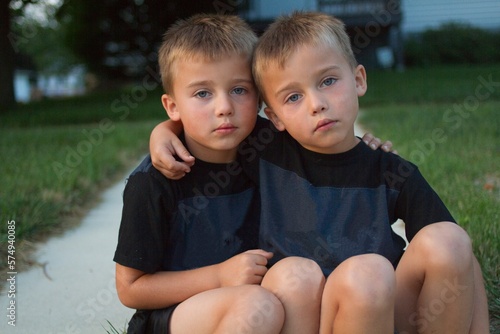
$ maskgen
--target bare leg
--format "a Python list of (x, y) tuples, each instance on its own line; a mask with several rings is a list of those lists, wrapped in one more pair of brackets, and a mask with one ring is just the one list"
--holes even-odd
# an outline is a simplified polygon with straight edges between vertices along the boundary
[(481, 269), (479, 263), (475, 257), (473, 258), (474, 270), (474, 308), (471, 329), (469, 334), (487, 334), (490, 332), (489, 327), (489, 316), (487, 298)]
[(172, 334), (190, 334), (194, 333), (205, 334), (213, 333), (218, 334), (226, 333), (251, 334), (276, 334), (280, 332), (284, 319), (284, 311), (280, 302), (272, 293), (257, 285), (242, 285), (244, 286), (228, 287), (206, 291), (190, 298), (179, 305), (172, 314), (170, 329)]
[(346, 333), (353, 334), (370, 333), (374, 334), (381, 333), (386, 334), (394, 332), (394, 313), (395, 291), (396, 284), (393, 266), (386, 258), (375, 254), (366, 254), (349, 258), (339, 265), (328, 278), (325, 286), (322, 301), (320, 328), (320, 334), (339, 334)]
[(270, 268), (262, 281), (261, 285), (275, 294), (280, 300), (285, 310), (285, 321), (281, 333), (284, 334), (317, 334), (319, 329), (320, 304), (325, 278), (320, 268), (315, 261), (298, 257), (289, 257), (280, 261)]
[(396, 270), (397, 287), (395, 321), (396, 327), (401, 334), (416, 333), (468, 333), (471, 326), (475, 291), (473, 258), (470, 240), (465, 231), (457, 225), (449, 222), (442, 222), (429, 225), (419, 231), (410, 243)]

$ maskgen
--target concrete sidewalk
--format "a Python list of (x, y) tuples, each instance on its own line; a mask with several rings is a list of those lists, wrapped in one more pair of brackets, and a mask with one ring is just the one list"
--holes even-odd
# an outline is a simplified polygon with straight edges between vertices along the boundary
[(88, 334), (104, 333), (111, 328), (107, 320), (118, 330), (124, 329), (134, 311), (123, 306), (118, 299), (115, 287), (113, 259), (121, 216), (122, 202), (122, 194), (125, 184), (123, 179), (102, 194), (102, 202), (89, 212), (78, 227), (70, 230), (60, 236), (49, 239), (45, 244), (40, 245), (33, 258), (39, 263), (47, 263), (45, 267), (46, 275), (41, 267), (35, 266), (24, 272), (19, 272), (16, 276), (15, 317), (15, 327), (8, 324), (9, 304), (10, 300), (4, 292), (0, 297), (0, 308), (2, 312), (0, 323), (0, 333), (53, 334)]

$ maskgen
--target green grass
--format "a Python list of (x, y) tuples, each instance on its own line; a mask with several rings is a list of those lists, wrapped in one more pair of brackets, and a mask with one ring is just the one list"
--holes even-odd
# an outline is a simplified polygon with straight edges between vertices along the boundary
[(109, 334), (126, 334), (126, 326), (125, 324), (125, 329), (121, 330), (119, 330), (109, 321), (107, 321), (107, 323), (109, 327), (107, 330), (107, 328), (103, 326), (104, 330)]
[[(0, 115), (0, 153), (2, 160), (0, 167), (0, 218), (0, 244), (6, 245), (7, 237), (7, 221), (16, 220), (16, 245), (21, 248), (23, 242), (37, 240), (46, 235), (62, 230), (91, 203), (95, 203), (102, 187), (122, 176), (126, 169), (135, 165), (140, 157), (148, 151), (149, 135), (154, 126), (166, 117), (160, 102), (161, 91), (153, 91), (134, 99), (134, 86), (127, 90), (95, 94), (85, 97), (55, 101), (45, 101), (18, 107), (6, 114)], [(0, 249), (0, 268), (5, 268), (7, 260), (6, 246)], [(17, 252), (18, 260), (23, 255)]]
[[(493, 332), (500, 333), (500, 240), (500, 122), (500, 66), (494, 67), (465, 67), (411, 70), (403, 73), (385, 72), (368, 72), (369, 89), (367, 95), (360, 100), (362, 112), (360, 120), (364, 127), (379, 137), (393, 141), (395, 147), (402, 156), (416, 163), (426, 178), (441, 197), (461, 226), (467, 230), (473, 242), (474, 251), (481, 264), (486, 281), (489, 299), (490, 315), (495, 326)], [(485, 83), (479, 77), (498, 83), (489, 92), (479, 87)]]

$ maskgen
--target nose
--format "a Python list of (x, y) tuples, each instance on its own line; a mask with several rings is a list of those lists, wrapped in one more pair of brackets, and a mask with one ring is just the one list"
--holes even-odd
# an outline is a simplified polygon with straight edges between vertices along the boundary
[(220, 116), (225, 116), (232, 115), (234, 111), (231, 101), (230, 97), (224, 95), (219, 97), (216, 101), (216, 106), (215, 110), (217, 115)]
[(311, 103), (310, 108), (312, 114), (315, 114), (323, 112), (327, 110), (328, 110), (328, 103), (324, 96), (319, 92), (312, 92), (310, 95), (310, 99)]

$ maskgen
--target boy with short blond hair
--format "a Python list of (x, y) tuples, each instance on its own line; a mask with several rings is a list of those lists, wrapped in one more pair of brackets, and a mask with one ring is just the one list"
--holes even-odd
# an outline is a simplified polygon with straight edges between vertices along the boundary
[[(273, 252), (272, 265), (261, 283), (278, 296), (282, 296), (286, 280), (298, 275), (296, 270), (290, 272), (288, 264), (303, 258), (313, 259), (327, 277), (321, 296), (321, 315), (318, 319), (320, 333), (408, 333), (488, 333), (488, 311), (480, 267), (472, 252), (470, 237), (458, 226), (444, 204), (422, 176), (416, 166), (390, 153), (369, 150), (354, 134), (354, 123), (359, 109), (358, 100), (367, 90), (366, 70), (356, 63), (342, 22), (324, 13), (295, 13), (281, 18), (270, 26), (261, 38), (254, 54), (253, 68), (254, 78), (267, 106), (265, 111), (279, 133), (261, 150), (258, 163), (253, 165), (253, 173), (258, 173), (261, 199), (260, 247)], [(390, 227), (398, 218), (405, 220), (408, 245), (405, 251), (405, 243)], [(283, 275), (283, 269), (291, 275)]]
[(184, 143), (199, 161), (188, 176), (178, 181), (169, 180), (152, 166), (150, 157), (146, 158), (129, 177), (123, 196), (124, 203), (118, 243), (115, 255), (117, 292), (123, 304), (137, 310), (129, 324), (128, 333), (280, 333), (284, 319), (283, 307), (277, 297), (259, 285), (267, 271), (266, 264), (272, 254), (257, 248), (258, 228), (258, 206), (256, 185), (240, 171), (238, 146), (252, 131), (257, 118), (258, 97), (251, 74), (251, 57), (257, 38), (247, 24), (235, 16), (213, 15), (198, 15), (175, 23), (166, 33), (159, 54), (159, 62), (165, 93), (162, 97), (162, 104), (171, 119), (182, 121), (184, 125)]
[[(359, 110), (358, 99), (368, 90), (365, 68), (356, 63), (343, 23), (329, 15), (320, 13), (295, 13), (276, 20), (261, 37), (254, 53), (253, 69), (254, 79), (267, 105), (265, 112), (282, 135), (262, 155), (260, 164), (261, 224), (261, 247), (275, 253), (273, 261), (296, 255), (314, 259), (328, 276), (322, 294), (320, 333), (391, 333), (394, 328), (402, 333), (488, 333), (488, 324), (486, 298), (480, 269), (472, 251), (471, 242), (466, 232), (457, 225), (441, 200), (424, 179), (415, 165), (393, 154), (368, 149), (354, 134), (354, 123)], [(398, 219), (405, 221), (408, 246), (404, 251), (405, 243), (389, 226)], [(429, 317), (429, 309), (435, 309), (436, 298), (442, 298), (444, 293), (449, 302)], [(275, 193), (279, 186), (281, 197)]]

